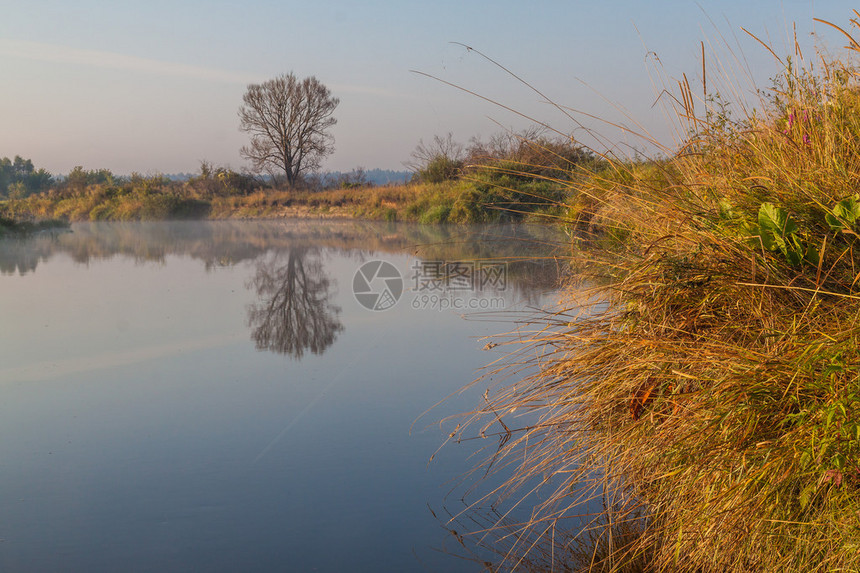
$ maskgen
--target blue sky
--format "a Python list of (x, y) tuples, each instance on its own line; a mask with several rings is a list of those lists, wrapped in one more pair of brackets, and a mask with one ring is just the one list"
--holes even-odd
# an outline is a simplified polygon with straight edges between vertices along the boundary
[[(719, 2), (667, 0), (533, 1), (378, 1), (364, 2), (227, 1), (145, 2), (48, 1), (0, 2), (0, 156), (21, 155), (57, 174), (77, 166), (143, 173), (197, 171), (202, 160), (239, 169), (245, 165), (238, 151), (247, 139), (238, 129), (237, 111), (246, 86), (292, 70), (300, 77), (315, 75), (341, 99), (335, 131), (336, 149), (324, 168), (346, 170), (359, 166), (400, 169), (419, 140), (450, 132), (459, 140), (528, 125), (522, 118), (409, 70), (419, 70), (490, 97), (592, 144), (585, 132), (501, 70), (452, 42), (467, 43), (508, 67), (558, 103), (633, 127), (634, 121), (669, 146), (673, 139), (671, 123), (655, 100), (665, 81), (687, 73), (695, 90), (701, 78), (700, 40), (708, 45), (709, 82), (725, 93), (752, 91), (739, 69), (749, 67), (762, 88), (777, 69), (771, 56), (740, 30), (741, 26), (770, 41), (779, 55), (789, 52), (792, 21), (808, 59), (813, 53), (811, 32), (816, 32), (822, 45), (838, 54), (844, 42), (834, 31), (812, 21), (813, 16), (848, 27), (852, 4), (842, 0), (728, 0)], [(643, 143), (583, 116), (581, 121), (624, 149), (643, 147)], [(718, 68), (727, 68), (733, 80), (721, 86), (717, 82)]]

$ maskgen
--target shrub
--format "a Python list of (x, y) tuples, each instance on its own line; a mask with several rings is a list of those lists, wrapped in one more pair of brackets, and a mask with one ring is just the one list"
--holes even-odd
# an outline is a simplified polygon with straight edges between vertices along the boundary
[(424, 224), (443, 223), (448, 221), (449, 214), (451, 211), (451, 206), (446, 204), (437, 204), (420, 214), (417, 222)]
[(426, 166), (418, 171), (419, 178), (422, 182), (429, 183), (439, 183), (457, 178), (463, 166), (463, 163), (445, 156), (439, 155), (430, 160)]

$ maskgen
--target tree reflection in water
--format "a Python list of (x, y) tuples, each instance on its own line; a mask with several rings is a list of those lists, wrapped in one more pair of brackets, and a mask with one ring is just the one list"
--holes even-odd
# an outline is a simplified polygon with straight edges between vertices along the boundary
[(267, 258), (262, 258), (258, 261), (255, 275), (247, 285), (257, 291), (258, 301), (248, 306), (248, 326), (252, 328), (252, 337), (258, 350), (268, 350), (300, 359), (307, 349), (316, 354), (321, 354), (335, 341), (337, 334), (343, 330), (343, 325), (338, 318), (342, 308), (331, 303), (333, 283), (324, 272), (320, 248), (299, 247), (280, 251)]

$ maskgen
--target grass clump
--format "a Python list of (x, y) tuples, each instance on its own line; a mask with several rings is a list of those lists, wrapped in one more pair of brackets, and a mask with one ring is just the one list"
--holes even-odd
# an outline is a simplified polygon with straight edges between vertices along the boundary
[(4, 216), (0, 213), (0, 238), (8, 236), (18, 236), (27, 235), (38, 232), (57, 229), (68, 228), (69, 224), (67, 221), (58, 219), (48, 219), (32, 221), (28, 220), (18, 220)]
[[(482, 436), (501, 427), (499, 451), (487, 468), (515, 468), (505, 490), (550, 482), (554, 487), (515, 534), (520, 549), (507, 554), (512, 566), (533, 549), (535, 533), (553, 546), (549, 568), (560, 570), (736, 572), (860, 571), (860, 186), (860, 88), (857, 68), (849, 61), (821, 61), (818, 68), (807, 65), (797, 53), (758, 112), (736, 123), (717, 113), (695, 119), (687, 86), (683, 115), (693, 121), (693, 135), (673, 158), (644, 165), (616, 161), (573, 188), (571, 212), (584, 235), (575, 248), (579, 279), (571, 293), (571, 310), (553, 316), (513, 358), (515, 365), (539, 365), (538, 372), (492, 394), (474, 420), (487, 419)], [(564, 537), (556, 530), (562, 520), (598, 498), (605, 509), (578, 535)], [(624, 540), (607, 553), (607, 539), (620, 530)], [(529, 413), (526, 424), (511, 419), (514, 411)]]

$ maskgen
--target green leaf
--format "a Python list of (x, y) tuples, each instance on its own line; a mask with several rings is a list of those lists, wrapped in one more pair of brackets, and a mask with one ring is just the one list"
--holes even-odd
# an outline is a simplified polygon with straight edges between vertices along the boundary
[(854, 195), (837, 203), (833, 210), (835, 216), (851, 224), (853, 224), (860, 220), (860, 198), (858, 195)]
[(785, 256), (788, 262), (793, 266), (798, 266), (803, 260), (803, 255), (798, 251), (794, 249), (789, 248), (785, 249), (782, 249)]
[(735, 214), (733, 208), (731, 204), (726, 198), (722, 198), (718, 203), (719, 211), (720, 218), (726, 220), (735, 219)]
[(847, 458), (841, 453), (837, 453), (833, 455), (832, 460), (833, 464), (841, 471), (845, 468), (847, 462)]
[(765, 250), (772, 251), (777, 249), (777, 245), (774, 241), (773, 234), (769, 232), (763, 232), (761, 228), (757, 224), (751, 228), (751, 234), (759, 238), (762, 246)]
[(787, 211), (778, 207), (771, 203), (763, 203), (760, 208), (758, 216), (759, 228), (763, 231), (770, 232), (776, 237), (785, 237), (798, 231), (796, 225), (790, 217)]
[(824, 368), (823, 373), (824, 377), (827, 377), (833, 374), (840, 373), (844, 371), (844, 365), (838, 362), (832, 362)]
[(802, 241), (796, 234), (798, 228), (785, 209), (778, 207), (771, 203), (763, 203), (760, 207), (758, 215), (758, 225), (755, 230), (764, 248), (771, 251), (777, 250), (781, 251), (791, 265), (796, 266), (806, 260), (814, 264), (818, 264), (818, 254), (814, 247), (804, 245)]
[(825, 219), (828, 224), (832, 230), (837, 231), (841, 230), (846, 227), (834, 216), (830, 214), (826, 214)]
[(833, 208), (832, 213), (825, 214), (825, 220), (832, 230), (838, 231), (846, 228), (852, 226), (860, 220), (860, 196), (855, 195), (838, 202)]
[(804, 488), (800, 494), (798, 499), (800, 506), (802, 510), (806, 509), (811, 499), (813, 493), (815, 492), (816, 488), (814, 485), (809, 485)]
[(806, 249), (804, 256), (804, 260), (813, 265), (818, 266), (820, 262), (820, 255), (816, 248), (811, 244), (809, 244)]

